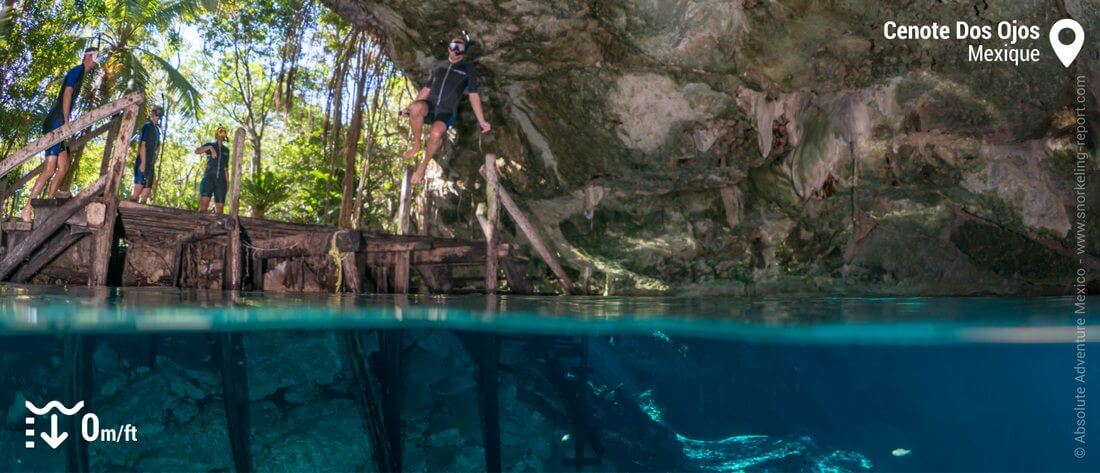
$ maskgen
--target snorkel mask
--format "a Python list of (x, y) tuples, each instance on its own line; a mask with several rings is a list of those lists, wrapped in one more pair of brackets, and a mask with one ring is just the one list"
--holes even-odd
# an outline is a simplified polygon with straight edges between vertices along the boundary
[(453, 53), (460, 56), (465, 54), (467, 50), (467, 46), (465, 42), (457, 39), (453, 39), (448, 45), (448, 49)]
[(99, 50), (96, 48), (87, 48), (84, 52), (84, 56), (86, 57), (90, 56), (91, 59), (94, 64), (99, 64)]

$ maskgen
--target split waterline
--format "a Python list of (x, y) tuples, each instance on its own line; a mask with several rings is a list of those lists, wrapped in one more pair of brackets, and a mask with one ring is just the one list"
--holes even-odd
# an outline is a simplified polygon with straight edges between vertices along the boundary
[(962, 298), (683, 298), (422, 296), (243, 293), (155, 288), (68, 288), (7, 285), (0, 289), (0, 414), (6, 413), (6, 428), (0, 430), (0, 471), (66, 470), (66, 446), (24, 448), (23, 402), (71, 404), (74, 389), (103, 426), (136, 434), (136, 442), (87, 442), (91, 470), (202, 471), (228, 469), (378, 471), (396, 461), (407, 471), (484, 471), (495, 458), (505, 470), (568, 471), (578, 455), (601, 471), (835, 471), (1044, 470), (1095, 470), (1096, 463), (1073, 458), (1074, 378), (1070, 357), (1077, 331), (1071, 298), (974, 297)]
[(112, 288), (8, 286), (0, 289), (0, 334), (177, 332), (198, 331), (249, 331), (291, 329), (450, 329), (510, 333), (613, 335), (664, 333), (705, 338), (822, 343), (954, 343), (977, 342), (1048, 343), (1071, 342), (1074, 338), (1073, 320), (1067, 317), (1073, 306), (1071, 297), (869, 297), (765, 298), (577, 297), (450, 295), (356, 295), (251, 293), (159, 288)]

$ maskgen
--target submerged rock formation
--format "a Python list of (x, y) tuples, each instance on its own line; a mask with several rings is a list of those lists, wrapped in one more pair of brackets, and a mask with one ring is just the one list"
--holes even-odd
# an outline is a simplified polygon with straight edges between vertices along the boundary
[[(574, 271), (593, 266), (610, 293), (687, 291), (698, 293), (840, 292), (863, 293), (958, 293), (1065, 292), (1078, 262), (1074, 250), (1075, 75), (1100, 78), (1096, 38), (1088, 38), (1080, 58), (1068, 70), (1053, 58), (1045, 30), (1063, 16), (1078, 19), (1087, 31), (1100, 31), (1100, 7), (1086, 1), (950, 2), (919, 7), (867, 0), (844, 2), (738, 0), (674, 1), (602, 0), (588, 2), (459, 0), (444, 5), (406, 0), (325, 0), (348, 20), (384, 34), (389, 54), (416, 81), (452, 34), (469, 31), (495, 136), (481, 141), (466, 111), (434, 185), (457, 193), (438, 192), (437, 204), (450, 231), (475, 233), (473, 205), (483, 194), (477, 170), (484, 152), (498, 152), (504, 179)], [(966, 22), (994, 26), (1003, 19), (1041, 27), (1043, 35), (1029, 46), (1042, 50), (1041, 62), (1020, 64), (968, 62), (966, 41), (887, 41), (881, 27), (887, 19), (906, 24)], [(1085, 221), (1092, 230), (1083, 260), (1095, 290), (1100, 267), (1100, 209), (1094, 196)], [(1083, 84), (1092, 134), (1097, 133), (1099, 78)], [(1092, 178), (1086, 195), (1100, 195), (1100, 183)], [(1095, 175), (1096, 157), (1088, 157), (1089, 172)], [(980, 44), (1000, 48), (996, 39)]]

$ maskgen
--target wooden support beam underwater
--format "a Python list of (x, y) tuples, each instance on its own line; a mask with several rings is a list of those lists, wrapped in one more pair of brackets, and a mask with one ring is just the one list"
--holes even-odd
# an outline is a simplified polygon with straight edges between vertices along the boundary
[[(92, 410), (90, 405), (94, 391), (92, 372), (93, 366), (94, 335), (66, 335), (62, 338), (65, 372), (63, 405), (72, 406), (84, 401), (84, 413)], [(81, 473), (90, 471), (90, 466), (87, 443), (82, 436), (74, 434), (65, 448), (66, 471)], [(66, 432), (81, 432), (81, 415), (63, 416), (63, 427)]]
[[(372, 371), (368, 365), (368, 353), (363, 342), (364, 331), (359, 330), (348, 330), (340, 332), (344, 344), (349, 366), (356, 384), (353, 396), (359, 407), (370, 442), (370, 448), (375, 465), (375, 470), (381, 472), (400, 472), (400, 463), (399, 454), (394, 458), (394, 447), (390, 447), (390, 436), (387, 434), (383, 411), (379, 401), (380, 395), (376, 394), (376, 390), (372, 375)], [(400, 449), (399, 445), (395, 448)]]
[(243, 344), (242, 334), (234, 332), (216, 334), (216, 346), (219, 354), (221, 379), (224, 396), (227, 427), (235, 470), (241, 473), (254, 471), (251, 448), (251, 430), (248, 381), (247, 380), (247, 360)]

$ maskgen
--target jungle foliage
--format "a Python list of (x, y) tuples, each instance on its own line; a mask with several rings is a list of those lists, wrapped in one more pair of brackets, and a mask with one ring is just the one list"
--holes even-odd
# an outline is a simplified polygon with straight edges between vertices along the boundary
[[(161, 123), (163, 143), (158, 162), (152, 204), (197, 210), (199, 183), (205, 158), (194, 154), (194, 149), (211, 140), (217, 126), (245, 130), (241, 205), (255, 216), (377, 230), (391, 229), (402, 170), (406, 131), (396, 112), (412, 98), (410, 85), (385, 54), (375, 33), (348, 25), (316, 0), (148, 0), (61, 0), (48, 2), (4, 0), (0, 20), (0, 159), (40, 136), (42, 120), (57, 94), (61, 76), (80, 61), (80, 52), (89, 45), (101, 48), (100, 65), (86, 80), (73, 116), (134, 91), (146, 92), (148, 105), (161, 104), (168, 111)], [(71, 174), (71, 186), (78, 189), (97, 178), (105, 137), (86, 146)], [(122, 187), (127, 194), (133, 166), (131, 158)], [(36, 158), (22, 167), (24, 173), (39, 164)], [(8, 201), (4, 216), (19, 204)], [(16, 200), (27, 198), (25, 188)]]

